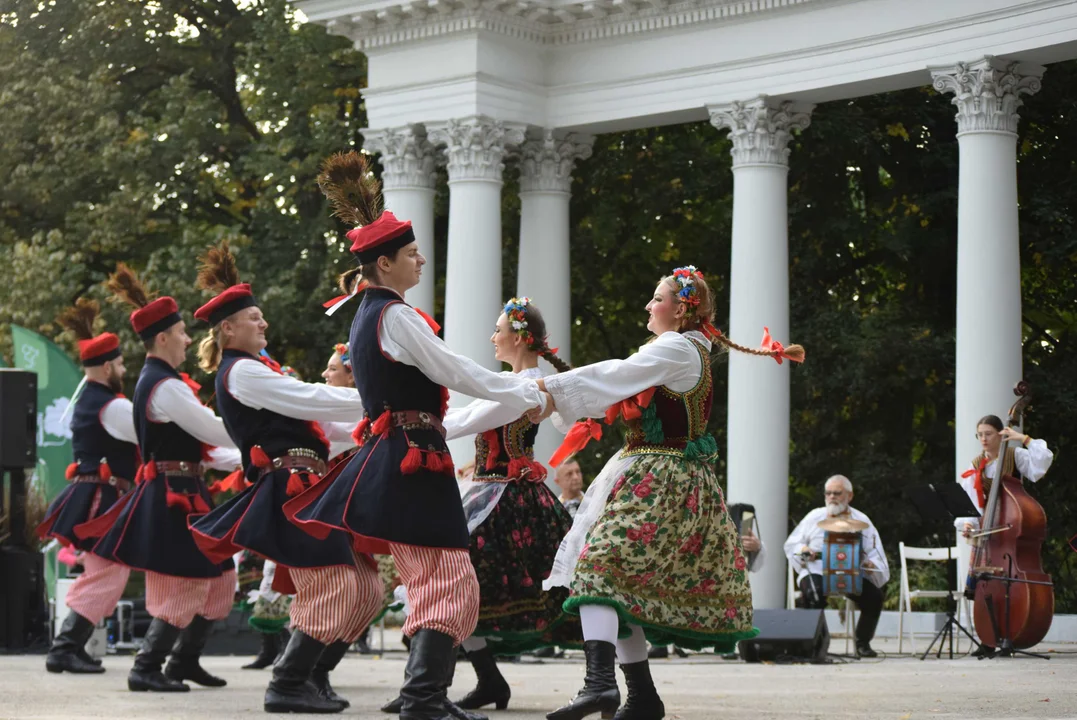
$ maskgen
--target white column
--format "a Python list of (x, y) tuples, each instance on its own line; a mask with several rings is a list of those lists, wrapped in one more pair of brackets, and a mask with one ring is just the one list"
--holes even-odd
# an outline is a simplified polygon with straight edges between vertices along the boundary
[[(500, 363), (495, 359), (490, 338), (503, 303), (501, 251), (502, 242), (501, 201), (503, 159), (507, 145), (518, 145), (524, 141), (524, 126), (504, 123), (485, 116), (473, 116), (427, 126), (431, 141), (446, 145), (450, 198), (445, 301), (445, 340), (453, 350), (492, 370), (501, 370)], [(449, 444), (458, 467), (475, 457), (471, 439), (462, 438)], [(453, 393), (452, 406), (464, 404), (471, 399)]]
[(408, 302), (432, 315), (435, 310), (435, 292), (434, 203), (436, 180), (435, 164), (436, 154), (434, 145), (428, 140), (425, 128), (421, 125), (410, 125), (396, 128), (364, 130), (364, 146), (368, 151), (380, 153), (383, 168), (382, 185), (386, 208), (394, 213), (400, 220), (411, 220), (420, 251), (428, 261), (419, 285), (408, 292)]
[[(712, 125), (731, 129), (734, 183), (729, 335), (738, 343), (756, 345), (766, 325), (774, 338), (789, 344), (787, 202), (788, 146), (791, 130), (807, 128), (812, 106), (762, 97), (721, 107), (708, 107)], [(784, 607), (786, 566), (781, 550), (788, 529), (789, 426), (789, 363), (778, 366), (773, 360), (732, 352), (729, 358), (728, 435), (727, 461), (728, 501), (754, 504), (768, 551), (768, 564), (751, 577), (754, 606), (764, 608)]]
[[(572, 174), (576, 161), (590, 158), (594, 136), (571, 134), (555, 137), (553, 130), (543, 130), (541, 137), (528, 140), (521, 148), (520, 182), (521, 220), (517, 296), (529, 296), (541, 311), (546, 323), (550, 346), (558, 348), (558, 356), (571, 363), (570, 230), (569, 208), (571, 196)], [(535, 445), (536, 460), (545, 463), (564, 438), (548, 423), (542, 423)], [(552, 467), (547, 482), (554, 489)], [(552, 367), (543, 362), (545, 372), (555, 372)]]
[[(988, 56), (968, 64), (931, 68), (935, 90), (954, 93), (960, 158), (958, 206), (955, 425), (956, 478), (980, 451), (974, 436), (976, 420), (989, 413), (1005, 419), (1007, 410), (1014, 401), (1013, 387), (1022, 377), (1022, 334), (1016, 148), (1020, 95), (1038, 92), (1044, 67), (1022, 64)], [(962, 566), (967, 566), (967, 553), (961, 553)]]

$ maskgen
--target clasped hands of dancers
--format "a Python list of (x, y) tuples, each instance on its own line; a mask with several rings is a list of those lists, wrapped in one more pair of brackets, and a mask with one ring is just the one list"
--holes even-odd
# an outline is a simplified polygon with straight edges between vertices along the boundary
[[(548, 345), (542, 314), (528, 298), (514, 298), (502, 309), (492, 339), (496, 357), (513, 369), (496, 374), (449, 350), (432, 318), (405, 303), (405, 293), (419, 282), (424, 263), (410, 224), (381, 209), (380, 190), (362, 154), (349, 152), (327, 159), (318, 183), (349, 231), (358, 267), (340, 278), (345, 295), (330, 303), (330, 313), (362, 291), (345, 350), (355, 385), (302, 383), (262, 357), (268, 324), (225, 243), (205, 253), (197, 281), (215, 296), (193, 314), (211, 328), (199, 346), (200, 366), (215, 376), (218, 417), (198, 400), (197, 387), (177, 371), (191, 342), (173, 299), (152, 297), (122, 264), (108, 283), (113, 293), (136, 307), (130, 318), (148, 353), (131, 402), (118, 395), (124, 369), (117, 336), (91, 332), (96, 305), (83, 299), (64, 321), (78, 334), (87, 383), (75, 406), (71, 484), (52, 504), (38, 532), (84, 550), (86, 570), (67, 596), (71, 611), (46, 660), (50, 672), (104, 672), (82, 649), (94, 626), (118, 601), (131, 568), (147, 572), (147, 607), (154, 618), (127, 682), (132, 690), (183, 691), (186, 679), (209, 687), (226, 684), (202, 670), (198, 661), (213, 621), (227, 616), (236, 584), (232, 556), (245, 550), (276, 564), (272, 590), (291, 595), (291, 637), (274, 667), (263, 705), (268, 712), (336, 713), (349, 705), (329, 684), (329, 673), (386, 603), (374, 555), (391, 555), (411, 608), (403, 631), (412, 641), (399, 698), (385, 708), (408, 720), (483, 719), (472, 709), (507, 706), (511, 693), (493, 658), (551, 646), (582, 646), (586, 659), (584, 686), (571, 701), (547, 717), (562, 720), (598, 713), (621, 720), (649, 720), (665, 716), (647, 662), (647, 642), (727, 651), (754, 634), (746, 559), (712, 466), (718, 447), (706, 430), (713, 396), (710, 355), (715, 345), (784, 362), (804, 359), (800, 346), (784, 347), (766, 333), (759, 349), (734, 344), (713, 326), (713, 297), (702, 273), (688, 265), (659, 280), (647, 308), (651, 339), (630, 357), (570, 369)], [(547, 473), (532, 449), (540, 421), (551, 418), (568, 436), (550, 463), (556, 466), (620, 417), (627, 429), (624, 446), (595, 478), (572, 518), (544, 482)], [(446, 440), (476, 434), (473, 480), (458, 486)], [(461, 643), (479, 678), (477, 687), (455, 705), (447, 696)], [(216, 508), (200, 472), (207, 465), (240, 470), (227, 483), (239, 493)], [(466, 407), (448, 410), (449, 390), (478, 399)], [(614, 672), (619, 659), (629, 690), (623, 705)], [(544, 378), (537, 358), (544, 357), (560, 372)]]

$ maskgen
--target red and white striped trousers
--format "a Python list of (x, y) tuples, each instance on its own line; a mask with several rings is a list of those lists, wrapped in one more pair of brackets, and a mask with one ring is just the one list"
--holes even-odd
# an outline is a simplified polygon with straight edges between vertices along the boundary
[(356, 566), (337, 566), (317, 568), (288, 568), (288, 572), (297, 592), (290, 608), (291, 627), (325, 644), (343, 640), (350, 643), (359, 638), (381, 608), (383, 601), (383, 588), (377, 572), (361, 560)]
[(111, 613), (120, 599), (129, 577), (130, 571), (128, 567), (106, 560), (90, 553), (85, 553), (80, 557), (85, 571), (75, 580), (65, 597), (68, 608), (96, 625), (105, 617)]
[(393, 543), (389, 543), (399, 576), (407, 591), (411, 612), (404, 625), (403, 632), (410, 637), (419, 629), (431, 629), (452, 636), (457, 645), (472, 634), (476, 627), (479, 613), (479, 585), (468, 549), (430, 548)]
[(190, 578), (146, 572), (146, 608), (150, 615), (178, 628), (186, 628), (197, 614), (214, 621), (226, 618), (230, 612), (233, 605), (236, 591), (236, 572), (229, 569), (217, 578)]

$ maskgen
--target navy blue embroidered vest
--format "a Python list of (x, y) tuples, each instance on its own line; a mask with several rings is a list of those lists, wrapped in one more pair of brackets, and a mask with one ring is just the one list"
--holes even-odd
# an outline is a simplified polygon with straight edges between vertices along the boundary
[(289, 449), (304, 448), (315, 451), (323, 461), (327, 459), (328, 447), (316, 435), (309, 422), (285, 416), (270, 410), (251, 408), (233, 397), (227, 390), (227, 376), (236, 363), (246, 361), (261, 362), (252, 355), (238, 350), (225, 349), (215, 380), (216, 400), (219, 414), (231, 438), (241, 450), (244, 467), (250, 466), (250, 450), (257, 445), (271, 458), (286, 455)]
[(74, 461), (79, 475), (97, 475), (102, 459), (108, 464), (113, 475), (133, 482), (137, 469), (137, 449), (135, 445), (113, 437), (101, 423), (101, 414), (107, 404), (117, 398), (118, 394), (103, 384), (88, 381), (76, 402), (71, 426)]
[(149, 405), (153, 391), (161, 382), (170, 379), (181, 380), (178, 372), (163, 360), (153, 357), (147, 357), (137, 382), (133, 397), (135, 426), (144, 462), (148, 462), (152, 459), (162, 461), (184, 461), (198, 463), (202, 458), (202, 443), (173, 422), (154, 422), (149, 419)]
[(367, 414), (374, 419), (386, 409), (393, 411), (424, 411), (441, 418), (443, 413), (442, 404), (442, 388), (423, 374), (418, 368), (393, 361), (382, 353), (378, 336), (383, 312), (390, 305), (404, 302), (395, 292), (382, 288), (371, 288), (366, 290), (361, 304), (354, 318), (350, 334), (350, 343), (353, 374)]

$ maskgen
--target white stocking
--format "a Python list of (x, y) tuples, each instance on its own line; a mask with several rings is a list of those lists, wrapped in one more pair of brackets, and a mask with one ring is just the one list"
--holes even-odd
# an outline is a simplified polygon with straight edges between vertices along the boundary
[(618, 639), (616, 643), (618, 662), (623, 665), (646, 661), (648, 650), (645, 635), (642, 627), (638, 625), (630, 625), (632, 633), (630, 637), (623, 639)]
[(616, 644), (619, 624), (618, 616), (615, 609), (605, 605), (587, 604), (579, 607), (584, 640), (598, 640)]

